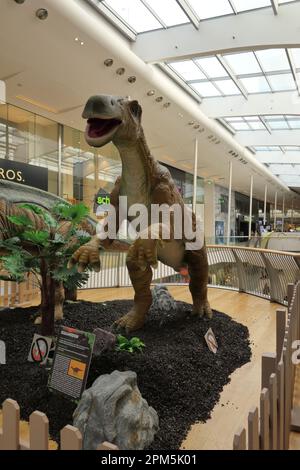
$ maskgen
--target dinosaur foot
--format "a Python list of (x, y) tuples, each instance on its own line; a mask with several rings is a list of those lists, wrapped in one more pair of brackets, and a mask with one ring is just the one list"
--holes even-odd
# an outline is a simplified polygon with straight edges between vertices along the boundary
[(114, 322), (114, 326), (116, 326), (118, 330), (121, 329), (125, 329), (126, 332), (129, 332), (137, 330), (142, 328), (144, 324), (144, 315), (137, 314), (135, 310), (131, 310), (131, 311), (116, 321)]
[(208, 301), (206, 301), (201, 304), (196, 306), (194, 305), (192, 313), (193, 316), (197, 316), (201, 318), (204, 317), (211, 319), (213, 315), (213, 313)]

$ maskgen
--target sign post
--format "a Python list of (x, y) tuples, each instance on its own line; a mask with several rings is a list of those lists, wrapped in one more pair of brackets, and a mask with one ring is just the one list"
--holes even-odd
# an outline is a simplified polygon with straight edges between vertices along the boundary
[(48, 385), (49, 389), (60, 393), (74, 400), (80, 399), (85, 389), (96, 336), (94, 334), (63, 326), (60, 330), (58, 338), (51, 372)]

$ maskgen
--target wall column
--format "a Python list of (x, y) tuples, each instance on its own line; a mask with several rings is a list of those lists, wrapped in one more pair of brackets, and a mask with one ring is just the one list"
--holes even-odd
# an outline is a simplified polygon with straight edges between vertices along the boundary
[(229, 166), (229, 186), (228, 205), (228, 214), (227, 233), (227, 245), (231, 244), (230, 243), (230, 239), (231, 231), (230, 232), (231, 226), (231, 213), (232, 193), (232, 172), (233, 168), (232, 161), (230, 161)]
[(263, 222), (264, 226), (266, 224), (267, 214), (267, 199), (268, 187), (266, 183), (265, 187), (264, 204), (264, 215)]
[(252, 217), (253, 199), (253, 175), (251, 175), (250, 180), (250, 200), (249, 217), (249, 229), (248, 236), (249, 240), (251, 239), (251, 235)]
[(284, 232), (284, 226), (285, 214), (284, 216), (285, 208), (285, 195), (283, 194), (282, 210), (282, 232)]
[(198, 141), (196, 138), (195, 142), (194, 153), (194, 171), (193, 190), (193, 203), (192, 208), (194, 213), (196, 213), (197, 193), (197, 185), (198, 165)]
[(277, 214), (277, 202), (278, 194), (276, 190), (275, 194), (275, 198), (274, 211), (274, 230), (276, 230)]

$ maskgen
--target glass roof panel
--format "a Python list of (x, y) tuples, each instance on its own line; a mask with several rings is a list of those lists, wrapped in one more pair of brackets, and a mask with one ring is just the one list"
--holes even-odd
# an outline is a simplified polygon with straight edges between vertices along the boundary
[(287, 129), (289, 128), (287, 122), (284, 120), (278, 120), (274, 121), (268, 121), (268, 124), (272, 131), (273, 130), (282, 130)]
[(291, 175), (295, 174), (295, 170), (293, 166), (290, 164), (271, 164), (269, 167), (271, 170), (272, 171), (277, 174), (284, 174), (286, 175), (291, 174)]
[(257, 121), (253, 122), (249, 122), (249, 124), (252, 130), (266, 130), (266, 128), (262, 122), (260, 121)]
[(228, 75), (226, 71), (222, 65), (216, 57), (207, 57), (205, 58), (201, 58), (196, 60), (196, 61), (202, 69), (207, 75), (208, 77), (213, 78), (217, 78), (229, 76)]
[(292, 119), (294, 120), (290, 119), (292, 120), (288, 120), (289, 126), (293, 129), (300, 129), (300, 119)]
[(293, 48), (291, 49), (290, 49), (295, 65), (296, 68), (299, 69), (300, 69), (300, 48)]
[(214, 82), (215, 84), (221, 91), (224, 95), (237, 95), (241, 94), (241, 92), (237, 86), (235, 84), (233, 80), (229, 79), (225, 80), (219, 80)]
[(140, 0), (126, 0), (126, 2), (123, 0), (105, 0), (103, 3), (115, 12), (124, 21), (132, 28), (133, 28), (137, 33), (162, 28), (162, 25), (160, 23), (151, 13)]
[(278, 146), (254, 146), (253, 149), (257, 152), (264, 152), (269, 151), (267, 152), (274, 151), (280, 151), (280, 147)]
[(191, 84), (191, 87), (198, 93), (203, 97), (209, 97), (216, 96), (220, 96), (221, 94), (215, 87), (212, 83), (208, 82), (198, 82), (200, 83), (195, 83)]
[(287, 70), (290, 70), (290, 68), (287, 56), (285, 49), (265, 49), (267, 50), (256, 51), (256, 55), (264, 71), (267, 72)]
[(244, 53), (240, 53), (224, 55), (225, 60), (226, 60), (233, 71), (236, 75), (240, 75), (254, 73), (261, 73), (261, 69), (255, 56), (253, 52), (246, 52)]
[(239, 12), (243, 11), (252, 10), (258, 8), (266, 7), (271, 5), (270, 0), (234, 0), (234, 5), (237, 11)]
[(190, 22), (188, 18), (185, 14), (182, 9), (175, 0), (147, 0), (147, 3), (154, 11), (164, 23), (167, 26), (171, 26), (185, 23)]
[(292, 90), (296, 89), (296, 85), (293, 77), (291, 73), (289, 74), (285, 74), (269, 75), (268, 78), (270, 84), (274, 92), (275, 91), (281, 91)]
[(269, 92), (271, 91), (269, 86), (265, 77), (261, 76), (262, 77), (257, 77), (241, 78), (240, 80), (246, 89), (248, 93), (258, 93)]
[(283, 148), (285, 152), (295, 151), (299, 152), (298, 151), (300, 152), (300, 146), (283, 146)]
[(227, 117), (229, 118), (225, 118), (224, 120), (230, 123), (231, 122), (242, 122), (243, 120), (243, 118), (241, 117)]
[(206, 77), (197, 66), (194, 62), (190, 60), (185, 60), (187, 61), (174, 62), (169, 64), (182, 78), (188, 81), (190, 80), (205, 79), (206, 79)]
[(202, 19), (211, 18), (230, 14), (234, 13), (232, 8), (228, 0), (208, 0), (210, 1), (204, 0), (189, 0), (190, 4), (201, 20)]
[(232, 128), (236, 131), (250, 130), (250, 128), (248, 124), (249, 123), (243, 122), (235, 122), (237, 123), (232, 123), (230, 124)]

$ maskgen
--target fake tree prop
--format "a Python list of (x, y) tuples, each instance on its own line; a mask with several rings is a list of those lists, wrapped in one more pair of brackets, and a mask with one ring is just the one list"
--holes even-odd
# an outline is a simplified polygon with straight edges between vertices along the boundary
[[(91, 238), (88, 232), (81, 229), (80, 225), (86, 218), (89, 212), (87, 207), (81, 203), (73, 206), (63, 203), (59, 203), (53, 207), (51, 211), (47, 211), (33, 204), (24, 204), (17, 206), (21, 209), (26, 209), (23, 214), (8, 216), (10, 224), (10, 237), (0, 243), (1, 252), (5, 251), (5, 255), (0, 256), (0, 262), (3, 270), (7, 272), (8, 276), (0, 276), (1, 279), (13, 281), (20, 283), (25, 280), (26, 276), (31, 273), (35, 276), (41, 291), (41, 304), (40, 311), (42, 319), (42, 334), (48, 336), (54, 334), (54, 317), (56, 292), (62, 287), (62, 283), (66, 283), (68, 288), (77, 287), (86, 281), (86, 273), (78, 274), (76, 267), (68, 270), (67, 265), (72, 254), (82, 245), (88, 242)], [(38, 218), (38, 231), (35, 223)]]

